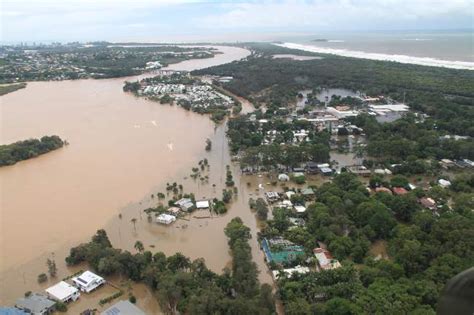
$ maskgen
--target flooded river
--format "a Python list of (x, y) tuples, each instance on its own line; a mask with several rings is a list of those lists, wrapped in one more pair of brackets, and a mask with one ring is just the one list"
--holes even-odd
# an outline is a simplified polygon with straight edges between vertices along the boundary
[[(141, 240), (151, 252), (162, 251), (169, 255), (179, 251), (193, 259), (203, 257), (212, 270), (219, 272), (231, 261), (223, 228), (234, 216), (240, 216), (253, 231), (253, 255), (261, 270), (265, 270), (262, 256), (255, 241), (257, 228), (254, 216), (247, 207), (248, 197), (254, 193), (255, 186), (248, 187), (240, 178), (237, 167), (232, 166), (236, 184), (240, 192), (227, 215), (203, 219), (180, 220), (168, 228), (149, 222), (142, 210), (157, 203), (157, 199), (149, 197), (152, 193), (165, 192), (166, 182), (176, 182), (183, 185), (185, 192), (194, 192), (197, 198), (221, 197), (225, 179), (225, 166), (230, 163), (224, 125), (216, 127), (208, 117), (186, 111), (176, 106), (161, 105), (122, 92), (123, 78), (117, 79), (28, 83), (27, 88), (1, 97), (0, 118), (1, 127), (0, 142), (7, 143), (28, 138), (56, 134), (68, 141), (70, 145), (37, 158), (0, 168), (0, 305), (10, 305), (26, 291), (41, 291), (75, 270), (65, 267), (64, 260), (70, 247), (86, 241), (100, 228), (106, 229), (114, 246), (132, 251), (135, 240)], [(238, 60), (250, 54), (247, 50), (233, 47), (218, 47), (223, 53), (209, 59), (190, 60), (168, 67), (177, 70), (191, 70)], [(210, 166), (208, 183), (197, 182), (189, 178), (192, 169), (202, 158), (208, 158)], [(48, 257), (54, 257), (58, 266), (58, 277), (40, 285), (36, 283), (37, 275), (47, 271), (45, 262)], [(153, 314), (157, 308), (155, 299), (145, 298), (137, 300), (140, 306)], [(211, 138), (213, 145), (211, 153), (204, 150), (206, 138)], [(269, 282), (271, 277), (263, 271), (260, 276), (262, 281)], [(136, 228), (131, 222), (132, 217), (137, 219)], [(137, 294), (144, 297), (144, 288)], [(180, 228), (185, 223), (188, 228)]]

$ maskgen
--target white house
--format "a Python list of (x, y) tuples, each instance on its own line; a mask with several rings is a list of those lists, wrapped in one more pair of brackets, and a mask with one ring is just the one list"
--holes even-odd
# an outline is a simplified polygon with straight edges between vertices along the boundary
[(156, 219), (157, 223), (165, 224), (168, 225), (176, 221), (176, 217), (175, 216), (163, 213), (164, 214), (160, 214)]
[(451, 182), (447, 180), (443, 179), (439, 179), (438, 182), (438, 183), (441, 187), (446, 188), (450, 186), (451, 184)]
[(341, 267), (341, 266), (340, 262), (336, 259), (334, 259), (329, 251), (325, 249), (321, 248), (316, 248), (312, 250), (315, 256), (318, 261), (319, 267), (324, 270), (336, 269), (337, 268)]
[(79, 298), (80, 294), (79, 290), (75, 287), (63, 281), (61, 281), (55, 285), (51, 287), (50, 287), (45, 290), (49, 297), (55, 300), (63, 302), (74, 301), (75, 301)]
[(272, 271), (274, 279), (277, 280), (280, 276), (281, 273), (285, 274), (285, 275), (290, 277), (294, 275), (295, 274), (304, 274), (310, 272), (310, 269), (307, 267), (301, 266), (297, 266), (295, 267), (281, 270), (274, 270)]
[(305, 207), (301, 205), (294, 205), (294, 208), (297, 213), (304, 213), (306, 211), (306, 207)]
[(80, 276), (72, 278), (72, 281), (76, 287), (77, 287), (83, 292), (89, 293), (90, 292), (94, 290), (98, 287), (106, 282), (105, 279), (89, 271), (84, 271)]
[(202, 201), (197, 201), (196, 204), (196, 208), (199, 209), (208, 209), (210, 207), (209, 202), (208, 200), (200, 200)]

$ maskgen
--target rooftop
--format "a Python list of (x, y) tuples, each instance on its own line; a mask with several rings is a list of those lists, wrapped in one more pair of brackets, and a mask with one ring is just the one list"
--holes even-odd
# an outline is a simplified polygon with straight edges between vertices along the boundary
[(92, 283), (103, 280), (103, 278), (90, 271), (84, 271), (80, 276), (72, 278), (73, 281), (82, 286), (88, 286)]
[(63, 281), (61, 281), (55, 285), (50, 287), (45, 290), (48, 294), (55, 298), (59, 300), (63, 300), (78, 292), (78, 289), (71, 285)]
[[(51, 308), (55, 305), (55, 302), (40, 294), (35, 293), (26, 297), (18, 299), (15, 304), (16, 307), (34, 313), (41, 313)], [(1, 309), (0, 314), (2, 314)]]
[(143, 311), (133, 304), (128, 301), (125, 300), (121, 300), (107, 309), (100, 314), (103, 315), (146, 315)]

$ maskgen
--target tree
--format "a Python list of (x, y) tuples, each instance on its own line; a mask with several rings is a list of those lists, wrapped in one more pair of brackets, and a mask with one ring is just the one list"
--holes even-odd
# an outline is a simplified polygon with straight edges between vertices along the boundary
[(48, 268), (49, 275), (52, 277), (55, 277), (57, 273), (57, 268), (54, 260), (48, 258), (46, 264)]
[(260, 198), (258, 198), (255, 203), (255, 207), (258, 219), (261, 220), (266, 220), (268, 215), (268, 207), (264, 199)]
[(208, 138), (207, 140), (206, 138), (206, 143), (205, 150), (207, 151), (211, 151), (212, 147), (212, 141)]
[(142, 242), (138, 240), (137, 240), (134, 245), (134, 247), (137, 251), (141, 253), (142, 252), (144, 251), (144, 246)]
[(38, 275), (37, 280), (38, 283), (42, 283), (46, 282), (48, 278), (46, 274), (44, 273), (42, 273)]
[(190, 267), (191, 263), (189, 258), (178, 252), (178, 253), (175, 254), (167, 258), (167, 266), (170, 270), (175, 271), (182, 270), (186, 270)]
[(60, 312), (67, 312), (68, 309), (66, 304), (62, 302), (58, 301), (55, 305), (55, 309)]
[(392, 187), (402, 187), (407, 188), (409, 183), (408, 179), (405, 176), (401, 175), (394, 175), (391, 180), (390, 183)]

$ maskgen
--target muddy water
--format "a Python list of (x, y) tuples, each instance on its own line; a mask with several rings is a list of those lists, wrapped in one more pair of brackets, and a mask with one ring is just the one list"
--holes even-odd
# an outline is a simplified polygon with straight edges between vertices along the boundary
[[(70, 247), (86, 240), (98, 229), (105, 227), (115, 247), (131, 250), (136, 240), (141, 240), (151, 250), (172, 254), (179, 251), (193, 258), (203, 257), (211, 269), (219, 273), (229, 262), (230, 258), (223, 228), (231, 218), (239, 214), (255, 235), (257, 229), (253, 214), (248, 209), (246, 199), (253, 189), (241, 184), (236, 168), (233, 173), (240, 193), (227, 215), (205, 219), (181, 220), (169, 228), (149, 223), (141, 210), (158, 202), (149, 194), (164, 190), (166, 181), (183, 183), (185, 192), (194, 192), (198, 198), (221, 197), (224, 184), (225, 165), (230, 164), (224, 126), (217, 127), (206, 117), (185, 111), (175, 106), (164, 106), (123, 93), (121, 89), (124, 79), (111, 79), (29, 83), (26, 89), (1, 97), (1, 126), (0, 143), (6, 143), (27, 138), (56, 134), (69, 141), (69, 146), (43, 156), (0, 169), (0, 258), (0, 305), (11, 304), (27, 290), (40, 291), (73, 271), (62, 263)], [(170, 66), (177, 70), (190, 70), (227, 62), (247, 56), (249, 52), (240, 48), (220, 47), (223, 52), (212, 59), (200, 59)], [(210, 160), (209, 183), (198, 183), (188, 178), (192, 168), (204, 156)], [(45, 259), (53, 256), (58, 266), (58, 277), (40, 285), (36, 283), (37, 274), (46, 272)], [(264, 266), (262, 254), (253, 240), (253, 255), (263, 271)], [(204, 152), (204, 140), (209, 137), (213, 142), (212, 152)], [(143, 306), (149, 310), (155, 309), (154, 299), (148, 298), (151, 302)], [(261, 272), (262, 281), (270, 281), (269, 274)], [(138, 220), (135, 229), (130, 221), (132, 217)], [(185, 223), (188, 228), (178, 228)]]

